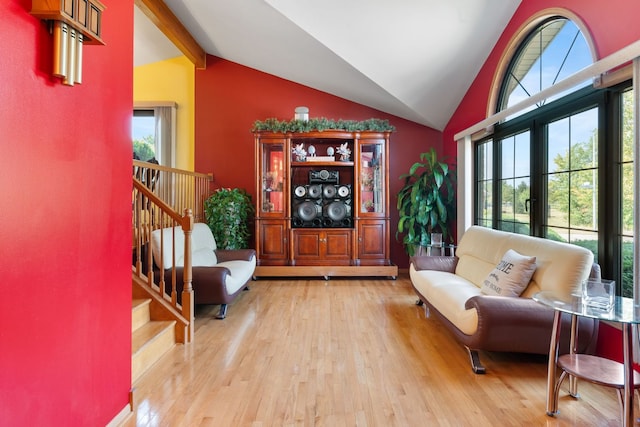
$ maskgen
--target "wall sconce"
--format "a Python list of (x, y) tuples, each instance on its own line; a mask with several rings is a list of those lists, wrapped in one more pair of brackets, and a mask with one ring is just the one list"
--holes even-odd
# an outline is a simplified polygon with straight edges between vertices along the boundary
[(101, 38), (102, 14), (105, 7), (97, 0), (64, 1), (32, 0), (32, 7), (31, 14), (49, 22), (51, 32), (53, 36), (53, 75), (62, 78), (62, 83), (71, 86), (77, 83), (82, 83), (82, 60), (84, 44), (105, 44)]
[(300, 106), (295, 108), (295, 112), (294, 117), (295, 120), (306, 121), (304, 122), (308, 121), (309, 117), (309, 108), (304, 106)]

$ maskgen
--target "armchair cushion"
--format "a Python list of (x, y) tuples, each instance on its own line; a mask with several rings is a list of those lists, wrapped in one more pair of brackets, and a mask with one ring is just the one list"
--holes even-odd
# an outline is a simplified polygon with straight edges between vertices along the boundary
[[(151, 247), (154, 261), (157, 267), (167, 269), (173, 267), (173, 240), (175, 235), (175, 267), (184, 267), (184, 246), (185, 244), (184, 233), (181, 227), (169, 227), (171, 228), (158, 229), (153, 231), (151, 237)], [(192, 266), (215, 266), (218, 262), (215, 251), (217, 247), (214, 236), (206, 223), (195, 223), (192, 233), (191, 245), (192, 251)]]
[[(217, 265), (218, 261), (216, 256), (216, 252), (209, 249), (201, 249), (192, 251), (192, 267), (208, 267)], [(183, 266), (183, 258), (182, 260), (181, 266)]]

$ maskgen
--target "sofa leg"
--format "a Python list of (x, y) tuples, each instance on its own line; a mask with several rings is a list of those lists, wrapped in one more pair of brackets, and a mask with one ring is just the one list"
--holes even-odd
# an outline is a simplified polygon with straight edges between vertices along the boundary
[(430, 317), (430, 313), (429, 306), (425, 304), (423, 300), (419, 299), (417, 301), (416, 299), (415, 305), (419, 307), (423, 307), (424, 308), (425, 318), (429, 318)]
[(227, 304), (221, 304), (218, 315), (216, 315), (216, 318), (219, 319), (223, 319), (226, 317), (227, 309)]
[(472, 369), (476, 374), (485, 374), (486, 370), (484, 366), (482, 366), (477, 350), (472, 350), (468, 347), (465, 346), (466, 349), (469, 355)]

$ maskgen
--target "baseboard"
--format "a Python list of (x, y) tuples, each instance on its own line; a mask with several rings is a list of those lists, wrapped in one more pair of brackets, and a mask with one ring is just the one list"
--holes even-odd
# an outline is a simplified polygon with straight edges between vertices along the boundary
[(371, 276), (396, 278), (398, 274), (398, 267), (392, 264), (390, 265), (341, 266), (321, 265), (304, 265), (282, 266), (257, 266), (254, 273), (254, 277), (305, 277), (324, 276), (325, 278), (332, 277), (364, 277)]
[(133, 412), (130, 404), (127, 404), (107, 425), (106, 427), (117, 427), (122, 425), (132, 416)]
[(107, 425), (106, 427), (117, 427), (122, 425), (131, 417), (133, 413), (134, 403), (134, 393), (135, 389), (133, 387), (129, 393), (129, 404), (122, 409)]

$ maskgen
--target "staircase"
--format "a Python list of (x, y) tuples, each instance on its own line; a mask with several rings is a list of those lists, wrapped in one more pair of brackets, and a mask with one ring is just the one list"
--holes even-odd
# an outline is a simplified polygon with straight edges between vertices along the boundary
[[(155, 164), (133, 160), (132, 212), (132, 248), (133, 252), (132, 279), (132, 384), (136, 382), (146, 371), (177, 343), (190, 343), (194, 334), (194, 302), (191, 281), (191, 247), (190, 240), (194, 219), (204, 220), (204, 203), (210, 193), (210, 185), (214, 176), (170, 168)], [(171, 266), (171, 278), (165, 283), (161, 277), (158, 283), (154, 283), (152, 254), (149, 249), (152, 230), (172, 227), (181, 228), (185, 234), (184, 255), (184, 265), (179, 277), (183, 284), (181, 294), (177, 296), (177, 267)], [(160, 239), (160, 252), (164, 250), (164, 245), (173, 245), (173, 240), (166, 242)]]
[(175, 320), (151, 320), (151, 299), (133, 299), (132, 304), (132, 383), (134, 383), (156, 362), (170, 349), (176, 344)]
[(136, 382), (149, 368), (178, 343), (183, 344), (188, 342), (188, 337), (190, 322), (172, 307), (170, 303), (157, 294), (144, 278), (133, 275), (132, 288), (132, 384)]

